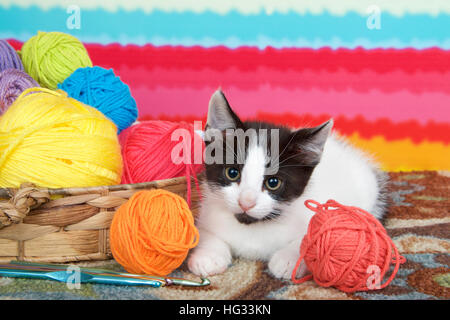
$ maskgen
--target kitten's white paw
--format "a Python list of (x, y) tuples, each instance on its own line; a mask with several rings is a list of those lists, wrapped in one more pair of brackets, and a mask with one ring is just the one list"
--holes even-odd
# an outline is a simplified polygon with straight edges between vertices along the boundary
[[(268, 264), (269, 271), (277, 278), (286, 279), (290, 279), (294, 268), (296, 264), (299, 257), (299, 255), (296, 251), (286, 249), (277, 251), (271, 258)], [(296, 278), (302, 277), (308, 273), (308, 271), (303, 261), (299, 267), (296, 273)]]
[(227, 255), (221, 255), (214, 251), (210, 250), (202, 249), (198, 249), (193, 252), (190, 256), (188, 260), (188, 267), (191, 272), (197, 275), (204, 277), (212, 275), (217, 274), (223, 273), (231, 262), (231, 256)]

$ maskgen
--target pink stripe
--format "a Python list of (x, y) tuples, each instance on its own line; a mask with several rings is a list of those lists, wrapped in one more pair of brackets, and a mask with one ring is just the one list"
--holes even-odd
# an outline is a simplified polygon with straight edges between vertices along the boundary
[[(450, 112), (448, 112), (450, 103), (450, 95), (438, 92), (429, 92), (421, 94), (415, 94), (404, 90), (392, 93), (384, 93), (377, 90), (372, 90), (368, 92), (357, 92), (353, 90), (340, 91), (312, 89), (308, 90), (298, 89), (273, 88), (266, 84), (254, 90), (245, 90), (231, 86), (221, 86), (232, 106), (240, 116), (249, 117), (256, 115), (257, 111), (277, 113), (290, 112), (299, 114), (310, 113), (314, 115), (326, 114), (335, 117), (343, 114), (348, 118), (352, 118), (358, 115), (363, 115), (365, 119), (371, 121), (382, 118), (387, 118), (394, 122), (398, 122), (415, 119), (420, 123), (424, 124), (431, 120), (439, 122), (450, 122)], [(206, 115), (209, 98), (218, 86), (208, 86), (200, 88), (177, 88), (157, 87), (149, 89), (144, 86), (130, 88), (137, 101), (141, 116), (178, 115), (189, 114), (200, 117)]]
[(256, 90), (260, 85), (269, 84), (273, 87), (280, 87), (292, 89), (297, 88), (307, 89), (312, 88), (330, 89), (340, 91), (350, 88), (359, 92), (366, 92), (372, 89), (377, 89), (383, 92), (393, 92), (405, 89), (409, 91), (418, 93), (427, 92), (445, 92), (450, 93), (450, 72), (417, 72), (413, 74), (398, 70), (381, 74), (370, 70), (366, 70), (356, 73), (341, 69), (334, 72), (323, 70), (282, 70), (265, 67), (260, 67), (255, 70), (244, 71), (234, 67), (219, 71), (207, 68), (200, 70), (195, 70), (186, 68), (176, 69), (169, 69), (161, 67), (155, 67), (151, 69), (141, 68), (130, 68), (126, 66), (122, 66), (114, 70), (127, 83), (133, 87), (143, 85), (149, 88), (153, 88), (157, 86), (170, 87), (181, 87), (196, 88), (225, 86), (234, 86), (238, 88)]

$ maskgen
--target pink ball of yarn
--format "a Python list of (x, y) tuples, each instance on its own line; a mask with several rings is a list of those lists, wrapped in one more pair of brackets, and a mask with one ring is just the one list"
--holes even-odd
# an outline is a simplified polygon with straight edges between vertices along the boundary
[[(333, 200), (328, 200), (324, 205), (312, 200), (307, 200), (304, 205), (316, 213), (310, 220), (307, 233), (302, 241), (300, 249), (300, 256), (292, 274), (292, 282), (301, 283), (312, 278), (318, 284), (325, 287), (333, 286), (342, 291), (347, 292), (364, 291), (384, 288), (394, 279), (400, 264), (406, 261), (404, 257), (400, 255), (395, 245), (380, 222), (371, 214), (359, 208), (342, 205)], [(312, 274), (296, 280), (296, 272), (303, 260)], [(388, 271), (391, 264), (395, 265), (394, 269), (386, 283), (381, 284), (382, 279)]]
[(4, 113), (8, 108), (17, 98), (24, 90), (30, 88), (35, 87), (39, 87), (39, 84), (30, 76), (24, 72), (17, 69), (6, 69), (0, 72), (0, 115)]
[[(150, 120), (138, 123), (122, 131), (119, 136), (119, 140), (121, 144), (124, 167), (122, 179), (123, 184), (146, 182), (183, 176), (194, 176), (203, 170), (202, 156), (204, 148), (204, 143), (201, 137), (194, 132), (193, 125), (183, 122), (178, 123), (167, 121)], [(181, 162), (173, 158), (173, 154), (182, 156), (185, 161)], [(178, 154), (175, 150), (180, 150), (181, 144), (184, 144), (184, 150), (188, 151), (185, 155), (182, 151)], [(200, 148), (200, 160), (198, 156), (199, 149), (196, 154), (194, 151), (195, 147)], [(188, 179), (188, 188), (190, 188), (190, 179)], [(183, 139), (178, 136), (183, 134)]]

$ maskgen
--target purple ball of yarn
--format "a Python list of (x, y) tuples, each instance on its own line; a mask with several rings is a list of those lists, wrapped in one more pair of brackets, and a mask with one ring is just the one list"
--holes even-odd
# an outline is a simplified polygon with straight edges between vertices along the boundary
[(0, 72), (0, 115), (4, 113), (7, 109), (16, 99), (23, 91), (29, 88), (35, 87), (39, 87), (39, 84), (30, 76), (24, 72), (16, 69), (7, 69)]
[(23, 71), (24, 69), (22, 62), (19, 56), (16, 51), (6, 40), (0, 39), (0, 71), (6, 70), (11, 68), (21, 70)]

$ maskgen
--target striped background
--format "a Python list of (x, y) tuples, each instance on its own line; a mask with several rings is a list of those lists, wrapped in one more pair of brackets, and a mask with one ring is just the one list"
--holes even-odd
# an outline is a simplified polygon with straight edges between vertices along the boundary
[[(265, 119), (295, 126), (317, 124), (333, 116), (336, 121), (336, 129), (357, 145), (374, 155), (387, 170), (450, 169), (450, 1), (426, 0), (367, 1), (363, 0), (327, 1), (323, 0), (297, 1), (242, 0), (238, 1), (196, 0), (174, 1), (100, 0), (66, 1), (46, 0), (1, 0), (0, 5), (0, 38), (6, 38), (17, 49), (39, 30), (69, 32), (84, 42), (95, 65), (113, 69), (129, 86), (138, 103), (141, 119), (195, 120), (205, 118), (209, 96), (220, 85), (241, 117)], [(66, 21), (70, 15), (66, 9), (71, 5), (78, 5), (81, 10), (81, 29), (67, 29)], [(367, 24), (370, 14), (367, 9), (375, 4), (380, 10), (381, 29), (368, 29)]]

